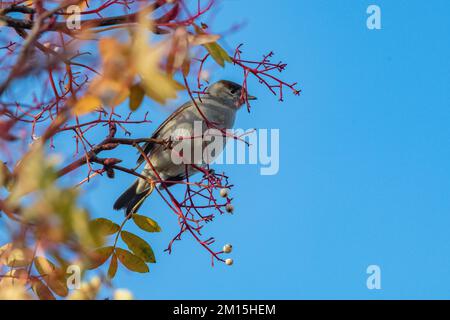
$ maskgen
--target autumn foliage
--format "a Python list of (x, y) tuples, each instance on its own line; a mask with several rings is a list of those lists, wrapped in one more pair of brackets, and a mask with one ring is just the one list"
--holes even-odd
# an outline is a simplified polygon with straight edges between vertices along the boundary
[[(120, 265), (136, 273), (146, 273), (156, 260), (155, 254), (145, 234), (162, 231), (157, 222), (143, 212), (129, 217), (117, 215), (93, 219), (90, 212), (80, 205), (80, 190), (93, 179), (114, 179), (116, 170), (148, 180), (140, 174), (139, 169), (122, 166), (119, 152), (113, 157), (101, 156), (107, 151), (114, 151), (119, 146), (124, 146), (145, 156), (140, 144), (147, 142), (161, 143), (170, 149), (170, 141), (153, 141), (147, 137), (129, 138), (133, 126), (146, 125), (150, 120), (147, 114), (142, 118), (135, 118), (134, 111), (166, 103), (185, 91), (191, 99), (203, 94), (208, 86), (207, 69), (213, 67), (235, 68), (242, 71), (242, 85), (247, 90), (249, 77), (253, 77), (282, 101), (285, 92), (300, 94), (295, 85), (284, 81), (278, 77), (287, 65), (272, 62), (273, 53), (261, 54), (257, 60), (245, 59), (242, 45), (236, 44), (234, 52), (227, 52), (219, 43), (221, 38), (208, 24), (208, 16), (215, 11), (216, 1), (156, 0), (60, 1), (0, 1), (0, 229), (0, 299), (52, 299), (59, 297), (78, 299), (95, 299), (101, 287), (110, 285)], [(180, 196), (169, 190), (154, 189), (152, 196), (161, 196), (167, 206), (158, 211), (175, 213), (174, 223), (178, 223), (179, 231), (168, 245), (167, 251), (171, 252), (176, 241), (188, 233), (210, 254), (212, 263), (226, 261), (224, 256), (230, 249), (214, 248), (214, 238), (204, 239), (201, 231), (205, 224), (219, 215), (233, 210), (229, 193), (232, 186), (226, 174), (202, 168), (201, 173), (180, 183), (184, 189)], [(84, 178), (73, 185), (61, 184), (60, 179), (71, 173), (81, 173)], [(81, 284), (72, 291), (71, 278), (73, 265), (81, 271)], [(55, 144), (59, 136), (70, 132), (73, 138), (62, 147)], [(126, 229), (128, 224), (135, 224), (142, 232), (139, 236)], [(84, 279), (85, 270), (97, 270), (98, 277)], [(244, 89), (241, 94), (251, 110)], [(67, 161), (61, 162), (61, 153)]]

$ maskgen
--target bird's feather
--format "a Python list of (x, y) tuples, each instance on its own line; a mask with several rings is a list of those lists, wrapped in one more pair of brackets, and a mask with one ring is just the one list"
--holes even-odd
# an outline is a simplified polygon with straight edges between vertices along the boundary
[(167, 188), (176, 184), (180, 181), (183, 181), (186, 177), (186, 175), (185, 174), (181, 174), (176, 176), (170, 177), (164, 182), (160, 184), (159, 189), (160, 190), (164, 190), (162, 189)]
[[(154, 139), (158, 139), (161, 131), (166, 125), (168, 123), (172, 120), (179, 116), (179, 114), (183, 112), (186, 109), (193, 105), (192, 101), (189, 101), (184, 104), (176, 110), (158, 127), (154, 133), (151, 138)], [(148, 155), (150, 153), (157, 143), (153, 142), (146, 142), (142, 147), (144, 152)], [(142, 154), (141, 154), (138, 159), (137, 161), (137, 165), (141, 165), (144, 161), (145, 160)]]

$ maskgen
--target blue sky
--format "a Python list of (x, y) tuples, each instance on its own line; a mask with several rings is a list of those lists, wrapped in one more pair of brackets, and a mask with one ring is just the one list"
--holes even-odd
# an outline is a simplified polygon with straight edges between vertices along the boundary
[[(189, 236), (176, 243), (171, 256), (163, 251), (179, 227), (173, 215), (158, 198), (148, 199), (140, 211), (158, 221), (163, 229), (163, 233), (147, 235), (138, 233), (153, 245), (158, 263), (152, 266), (150, 274), (134, 274), (121, 267), (114, 281), (115, 286), (130, 288), (139, 299), (301, 299), (450, 298), (450, 166), (450, 57), (448, 1), (314, 0), (285, 0), (276, 2), (268, 0), (225, 0), (213, 24), (215, 30), (225, 30), (233, 23), (246, 21), (246, 28), (225, 38), (224, 46), (230, 49), (243, 42), (246, 57), (257, 58), (271, 50), (288, 65), (283, 78), (298, 82), (303, 91), (300, 97), (287, 95), (283, 104), (255, 81), (250, 82), (249, 91), (259, 98), (249, 115), (244, 109), (238, 116), (235, 126), (239, 128), (280, 128), (280, 170), (276, 176), (261, 176), (256, 165), (229, 165), (224, 167), (235, 187), (232, 191), (236, 214), (222, 216), (206, 226), (205, 235), (217, 238), (216, 249), (229, 242), (234, 246), (232, 267), (219, 264), (212, 268), (208, 254)], [(111, 209), (113, 201), (134, 179), (119, 172), (113, 184), (109, 179), (98, 179), (85, 188), (85, 203), (92, 212), (121, 222), (122, 216)], [(148, 136), (169, 113), (167, 109), (147, 104), (154, 123), (146, 127), (137, 127), (132, 136)], [(368, 30), (366, 8), (371, 4), (379, 4), (382, 14), (382, 30)], [(366, 268), (373, 263), (381, 268), (381, 290), (368, 290)], [(213, 79), (242, 80), (240, 70), (228, 65), (224, 70), (215, 70)], [(136, 154), (123, 147), (114, 152), (132, 164)], [(176, 195), (183, 190), (174, 188)]]
[[(224, 168), (236, 186), (232, 191), (236, 210), (234, 216), (223, 216), (207, 226), (206, 235), (215, 235), (219, 249), (224, 243), (233, 243), (233, 267), (221, 265), (211, 268), (208, 254), (188, 236), (176, 244), (172, 255), (162, 252), (178, 227), (172, 215), (158, 199), (149, 199), (141, 210), (159, 222), (165, 232), (147, 237), (154, 247), (158, 261), (147, 275), (135, 275), (121, 268), (115, 282), (117, 287), (130, 287), (138, 298), (201, 299), (280, 298), (286, 299), (335, 298), (450, 298), (450, 172), (449, 167), (450, 143), (450, 56), (448, 6), (446, 1), (335, 1), (288, 1), (248, 0), (244, 1), (224, 1), (214, 24), (216, 30), (224, 30), (233, 22), (247, 21), (247, 28), (227, 37), (226, 44), (231, 48), (243, 41), (245, 53), (254, 58), (272, 49), (288, 66), (284, 78), (299, 81), (303, 92), (301, 97), (287, 96), (285, 103), (280, 103), (255, 81), (250, 84), (250, 91), (259, 98), (250, 114), (243, 111), (237, 117), (236, 128), (280, 128), (280, 172), (274, 176), (260, 176), (258, 166), (230, 165)], [(110, 212), (112, 201), (133, 179), (120, 174), (114, 185), (103, 179), (93, 185), (88, 204), (95, 212)], [(366, 7), (374, 2), (382, 9), (382, 30), (367, 30), (366, 25)], [(381, 290), (368, 290), (366, 286), (366, 268), (373, 263), (381, 267)], [(223, 78), (240, 81), (241, 75), (236, 68), (228, 67), (215, 73), (216, 80)], [(158, 106), (154, 112), (155, 126), (167, 116), (167, 112)], [(147, 132), (140, 128), (136, 136)]]
[[(448, 5), (446, 1), (308, 1), (287, 1), (249, 0), (245, 1), (224, 1), (215, 22), (215, 30), (224, 30), (233, 22), (247, 21), (246, 28), (226, 38), (226, 44), (232, 47), (244, 41), (244, 51), (251, 58), (274, 49), (277, 58), (289, 63), (284, 78), (299, 81), (303, 92), (301, 97), (288, 96), (281, 104), (256, 82), (250, 84), (251, 93), (259, 97), (250, 115), (242, 111), (237, 117), (236, 128), (280, 128), (280, 172), (274, 176), (260, 176), (258, 166), (229, 165), (225, 169), (236, 186), (233, 190), (235, 215), (221, 217), (207, 227), (206, 235), (215, 235), (218, 247), (229, 242), (234, 246), (232, 267), (221, 265), (211, 268), (208, 254), (189, 237), (177, 243), (171, 256), (162, 252), (178, 227), (172, 215), (157, 199), (149, 199), (142, 210), (158, 220), (165, 232), (147, 237), (156, 251), (158, 262), (148, 275), (134, 275), (121, 268), (115, 283), (118, 287), (130, 287), (138, 298), (202, 299), (279, 298), (292, 299), (329, 298), (449, 298), (450, 294), (450, 173), (448, 160), (450, 155), (450, 66), (448, 59), (450, 55)], [(98, 212), (108, 211), (113, 200), (132, 179), (120, 175), (114, 186), (105, 180), (97, 183), (93, 193), (91, 207)], [(366, 7), (374, 2), (382, 9), (382, 30), (367, 30), (366, 25)], [(381, 290), (368, 290), (366, 286), (366, 268), (373, 263), (381, 267)], [(216, 78), (242, 79), (237, 69), (228, 67), (215, 73)], [(168, 114), (157, 107), (153, 114), (156, 124)]]

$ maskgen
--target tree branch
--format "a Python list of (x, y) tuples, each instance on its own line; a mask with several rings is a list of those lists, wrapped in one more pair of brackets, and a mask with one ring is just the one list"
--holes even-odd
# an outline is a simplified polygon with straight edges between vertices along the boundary
[[(108, 26), (131, 23), (136, 23), (139, 15), (143, 14), (147, 14), (155, 10), (161, 6), (159, 3), (154, 3), (134, 13), (117, 16), (92, 19), (86, 20), (81, 22), (81, 29), (86, 28), (94, 28)], [(25, 29), (30, 30), (35, 27), (36, 22), (31, 20), (25, 20), (12, 18), (5, 15), (6, 14), (13, 11), (5, 9), (0, 13), (0, 21), (4, 22), (6, 26), (13, 28), (20, 29)], [(58, 22), (52, 23), (45, 29), (48, 31), (55, 31), (62, 32), (68, 34), (73, 34), (73, 30), (71, 30), (67, 27), (67, 23), (65, 22)]]

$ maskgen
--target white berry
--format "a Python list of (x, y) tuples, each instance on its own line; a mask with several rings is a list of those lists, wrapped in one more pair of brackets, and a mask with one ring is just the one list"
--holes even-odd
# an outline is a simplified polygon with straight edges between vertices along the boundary
[(222, 188), (220, 191), (220, 195), (223, 199), (224, 198), (228, 197), (229, 193), (229, 189), (225, 188)]
[(229, 204), (226, 205), (226, 210), (228, 213), (232, 213), (234, 212), (234, 208), (233, 205)]
[(231, 266), (233, 263), (233, 259), (229, 259), (231, 258), (225, 260), (226, 265)]
[(231, 253), (232, 251), (232, 245), (230, 244), (226, 244), (225, 246), (224, 244), (223, 251), (225, 253)]

